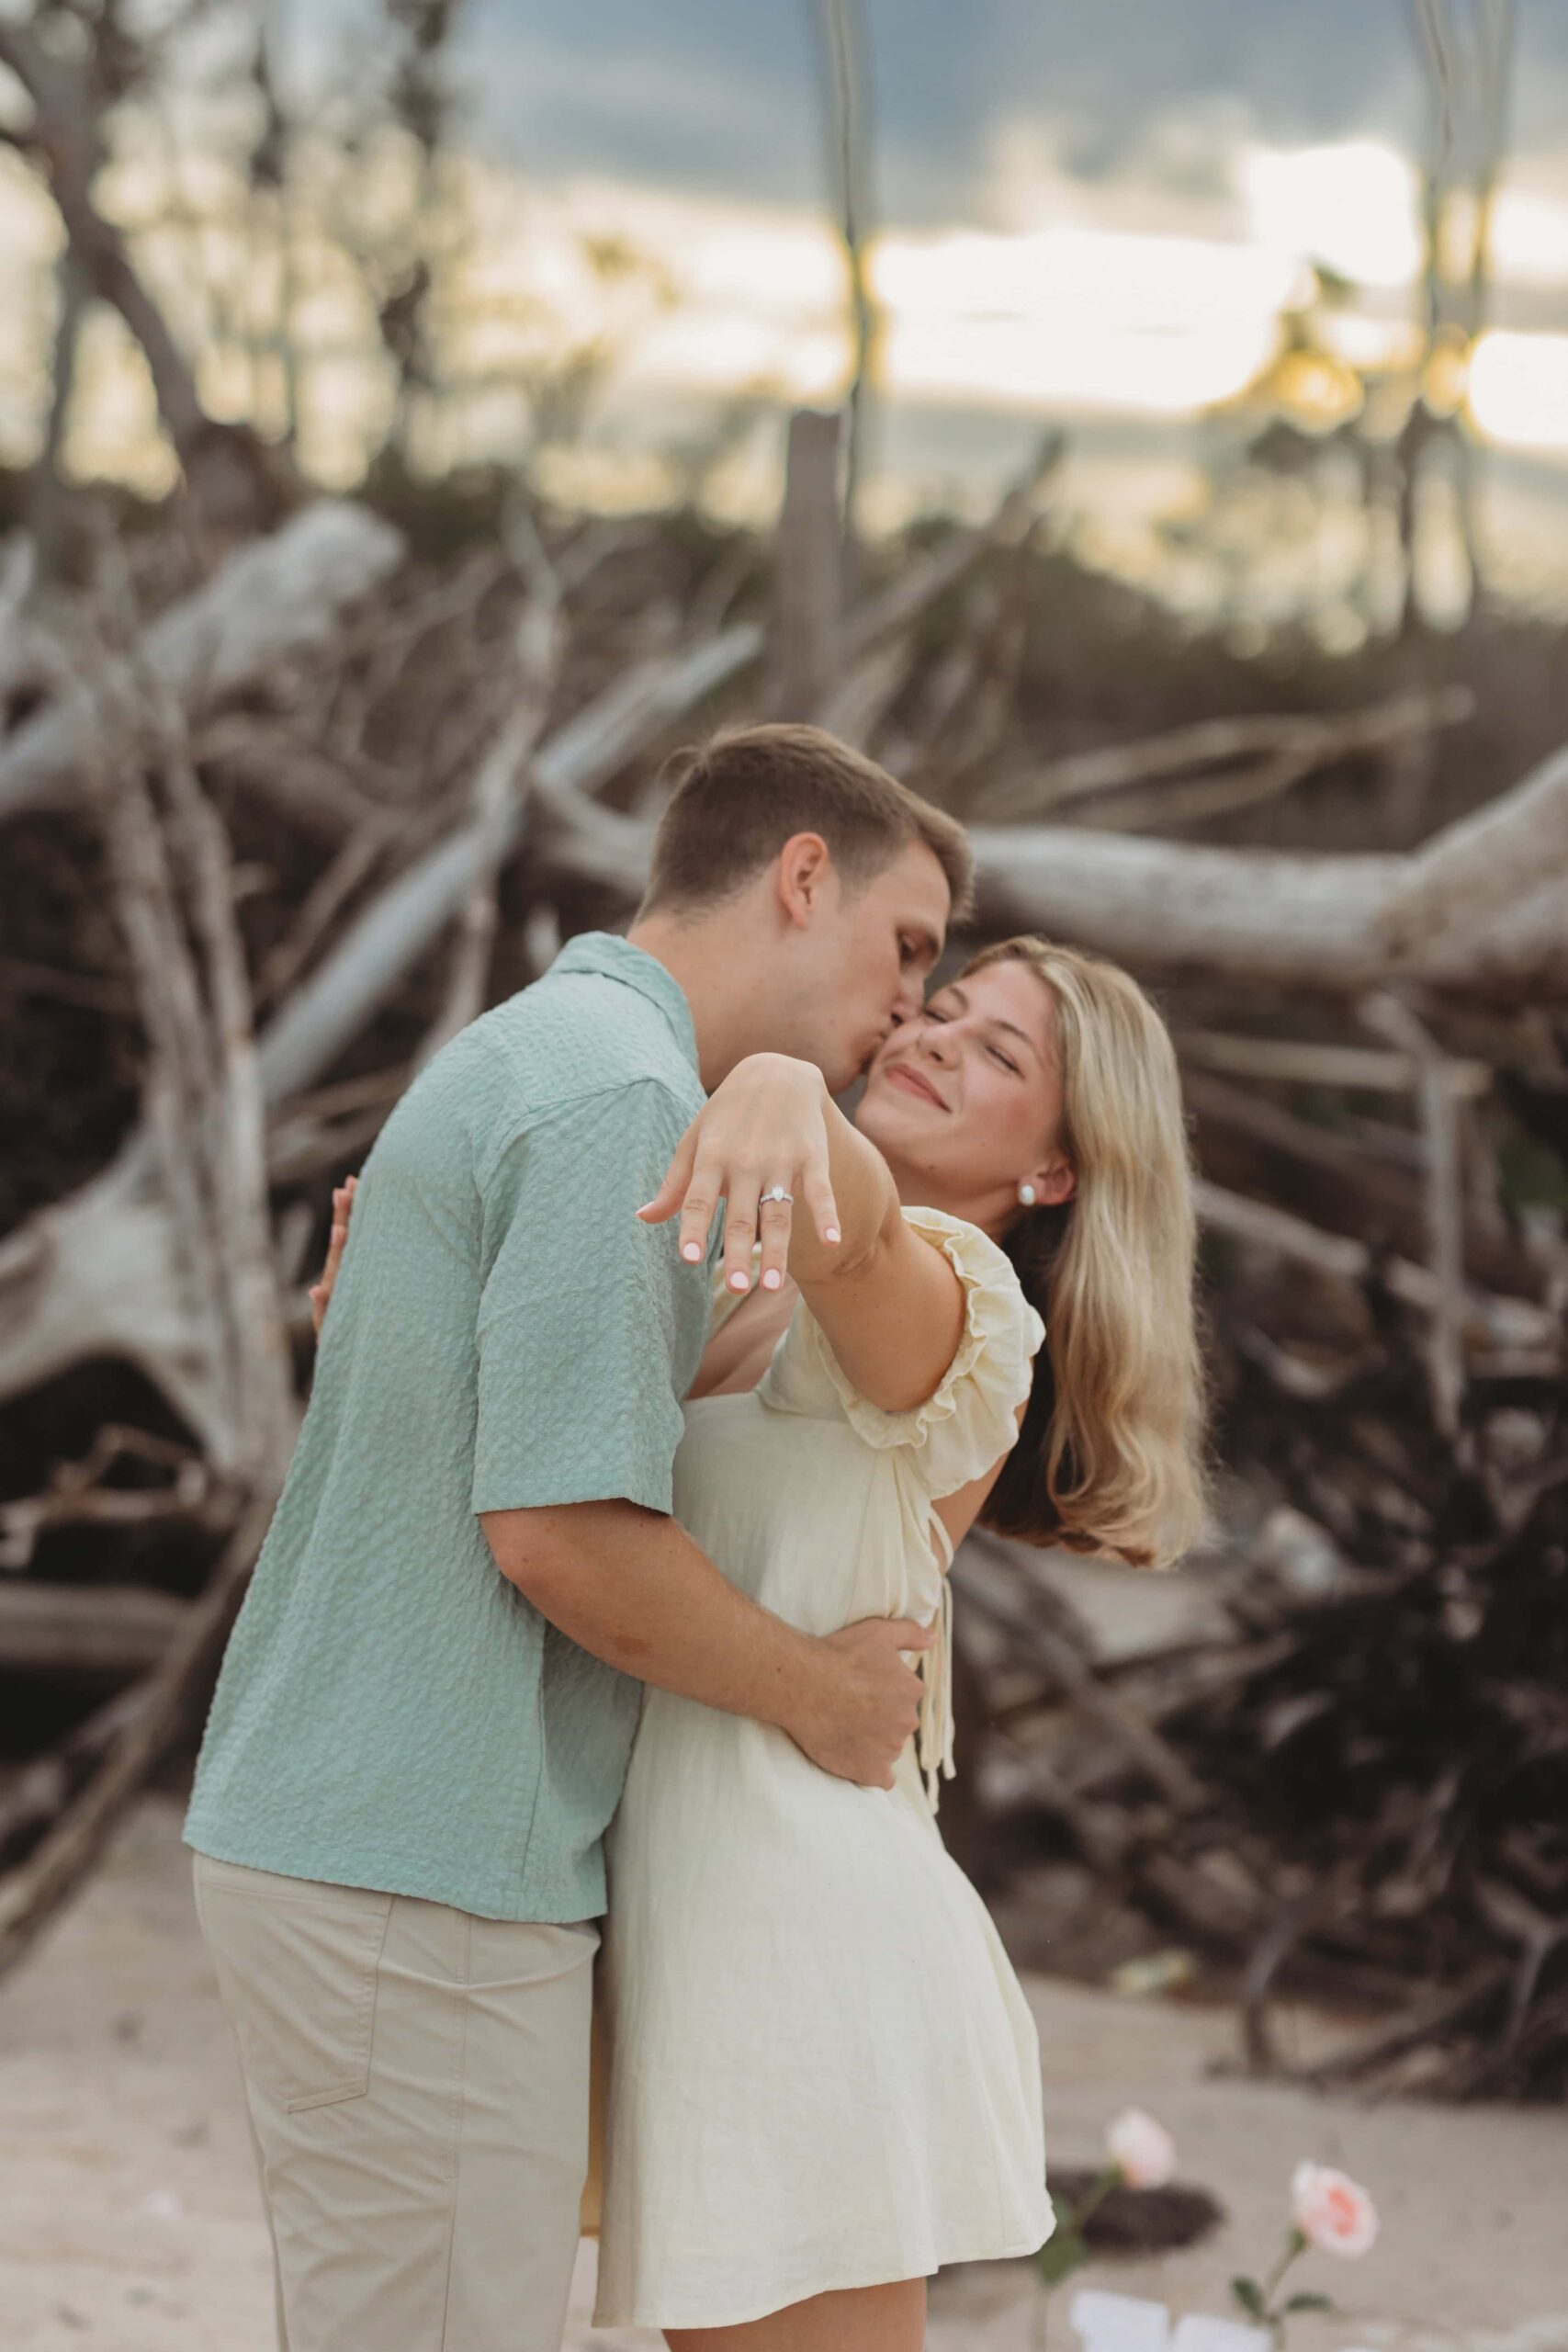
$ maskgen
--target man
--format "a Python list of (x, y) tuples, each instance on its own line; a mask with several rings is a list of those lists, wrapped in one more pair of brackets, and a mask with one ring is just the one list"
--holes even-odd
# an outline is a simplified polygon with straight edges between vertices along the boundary
[[(970, 872), (961, 831), (870, 763), (814, 729), (767, 726), (723, 737), (692, 759), (660, 823), (648, 897), (627, 940), (598, 933), (572, 942), (546, 978), (471, 1024), (424, 1069), (389, 1120), (365, 1169), (295, 1459), (220, 1678), (187, 1822), (202, 1922), (238, 2044), (276, 2260), (279, 2338), (287, 2352), (555, 2352), (569, 2291), (586, 2151), (591, 1967), (604, 1896), (601, 1838), (621, 1792), (643, 1680), (781, 1726), (824, 1770), (885, 1786), (918, 1713), (919, 1684), (901, 1656), (928, 1638), (911, 1625), (873, 1620), (822, 1641), (798, 1634), (735, 1591), (669, 1515), (682, 1402), (707, 1335), (709, 1272), (682, 1259), (677, 1229), (638, 1223), (704, 1094), (746, 1055), (772, 1050), (817, 1062), (833, 1091), (850, 1082), (896, 1022), (913, 1013)], [(731, 1273), (749, 1260), (757, 1135), (723, 1137)], [(778, 1133), (768, 1127), (785, 1190), (820, 1139)]]

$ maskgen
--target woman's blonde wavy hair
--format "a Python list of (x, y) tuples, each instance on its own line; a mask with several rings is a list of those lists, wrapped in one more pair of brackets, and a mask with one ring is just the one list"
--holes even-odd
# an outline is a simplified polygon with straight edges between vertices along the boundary
[(1195, 1220), (1191, 1167), (1176, 1056), (1163, 1020), (1131, 976), (1102, 958), (1027, 935), (986, 947), (959, 978), (1008, 959), (1026, 964), (1050, 993), (1063, 1095), (1061, 1146), (1076, 1170), (1075, 1194), (1066, 1204), (1026, 1209), (1003, 1244), (1047, 1329), (1020, 1436), (981, 1516), (998, 1532), (1147, 1566), (1166, 1566), (1193, 1544), (1204, 1524), (1203, 1388), (1194, 1300)]

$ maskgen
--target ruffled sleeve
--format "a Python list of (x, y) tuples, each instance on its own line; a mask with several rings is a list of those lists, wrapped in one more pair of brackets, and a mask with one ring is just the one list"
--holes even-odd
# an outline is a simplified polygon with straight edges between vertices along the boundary
[(904, 1208), (905, 1220), (942, 1250), (959, 1276), (964, 1291), (964, 1322), (956, 1353), (936, 1389), (923, 1403), (906, 1412), (889, 1412), (863, 1396), (841, 1369), (821, 1328), (801, 1305), (790, 1338), (808, 1368), (829, 1385), (857, 1434), (876, 1449), (908, 1448), (910, 1466), (933, 1499), (953, 1492), (990, 1468), (1017, 1438), (1017, 1410), (1030, 1393), (1032, 1360), (1044, 1336), (1044, 1324), (1021, 1292), (1017, 1275), (1003, 1251), (977, 1227), (937, 1210)]

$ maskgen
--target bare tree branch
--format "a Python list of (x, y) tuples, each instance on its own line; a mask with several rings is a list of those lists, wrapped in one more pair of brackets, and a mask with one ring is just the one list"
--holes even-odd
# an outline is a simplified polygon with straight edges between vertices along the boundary
[[(360, 507), (322, 500), (292, 519), (276, 533), (242, 549), (190, 596), (149, 626), (135, 650), (135, 662), (194, 718), (220, 700), (264, 678), (281, 662), (324, 638), (338, 626), (344, 606), (380, 586), (402, 557), (402, 541), (392, 527)], [(80, 787), (83, 758), (79, 712), (63, 700), (38, 713), (0, 747), (0, 819), (67, 802)], [(123, 667), (105, 674), (108, 687)]]
[(96, 295), (117, 311), (145, 356), (160, 413), (189, 484), (200, 499), (250, 506), (248, 521), (305, 494), (287, 453), (267, 449), (249, 428), (219, 424), (201, 402), (194, 372), (159, 307), (131, 264), (121, 232), (97, 209), (92, 189), (102, 150), (101, 102), (87, 66), (53, 53), (33, 24), (0, 16), (0, 60), (23, 84), (36, 111), (30, 127), (12, 136), (39, 164), (55, 202), (75, 265)]
[(515, 678), (512, 710), (472, 780), (472, 815), (481, 845), (478, 871), (459, 914), (456, 950), (442, 1009), (422, 1046), (422, 1058), (428, 1058), (482, 1011), (498, 914), (497, 889), (509, 836), (523, 819), (519, 803), (528, 790), (530, 758), (547, 718), (565, 647), (561, 585), (531, 519), (522, 512), (513, 519), (511, 539), (527, 590), (514, 640)]
[(800, 720), (816, 717), (832, 685), (841, 656), (840, 617), (842, 592), (842, 537), (838, 481), (842, 420), (840, 413), (800, 410), (789, 421), (784, 504), (776, 538), (765, 708), (775, 718)]

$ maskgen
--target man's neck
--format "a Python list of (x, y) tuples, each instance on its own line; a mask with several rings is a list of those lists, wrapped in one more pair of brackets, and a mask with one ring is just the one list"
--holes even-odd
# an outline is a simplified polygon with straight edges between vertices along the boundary
[(722, 915), (685, 922), (656, 911), (638, 921), (627, 933), (629, 943), (660, 962), (683, 990), (692, 1015), (698, 1048), (700, 1074), (705, 1090), (711, 1092), (742, 1057), (770, 1048), (772, 1023), (765, 977), (757, 972), (732, 922)]

